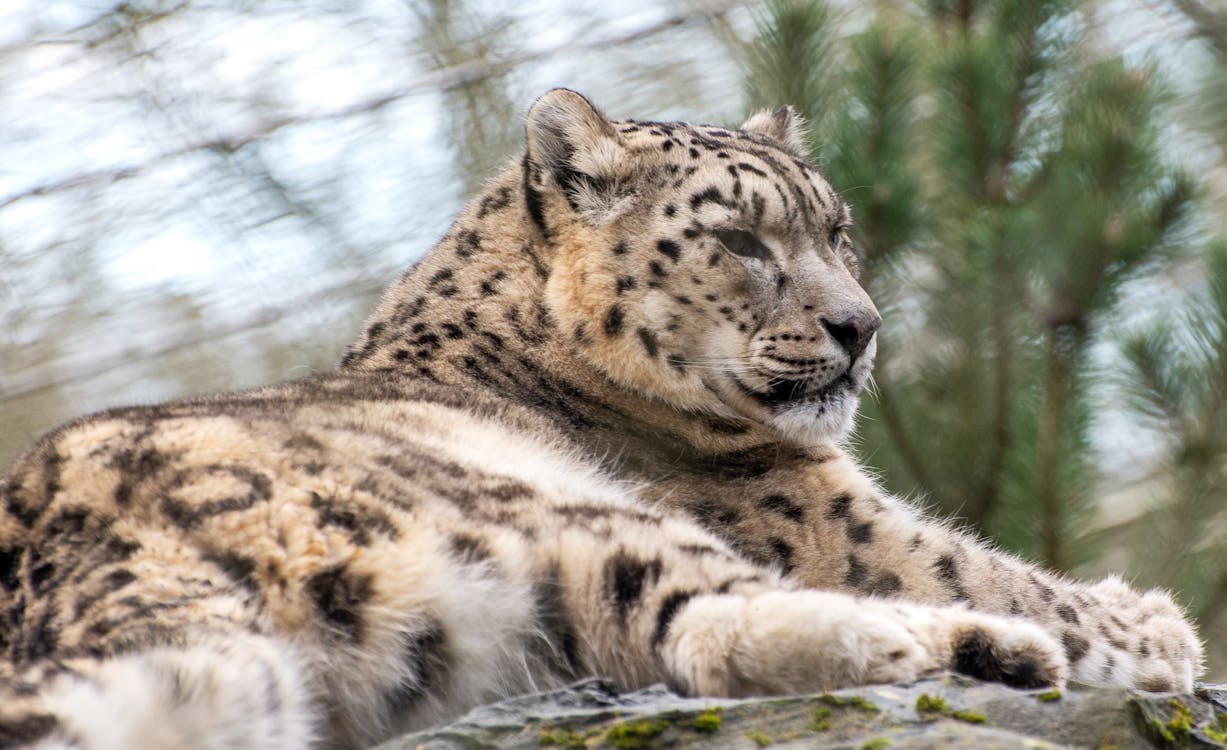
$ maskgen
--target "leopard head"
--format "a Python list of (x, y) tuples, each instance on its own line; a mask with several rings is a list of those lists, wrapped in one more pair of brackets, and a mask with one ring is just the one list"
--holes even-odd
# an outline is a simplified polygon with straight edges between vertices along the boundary
[(800, 117), (790, 108), (756, 114), (737, 129), (672, 122), (611, 121), (580, 94), (558, 88), (542, 96), (528, 112), (524, 181), (529, 210), (549, 259), (547, 305), (582, 362), (626, 389), (681, 409), (758, 422), (793, 442), (813, 444), (839, 438), (851, 428), (859, 391), (871, 372), (880, 317), (858, 280), (858, 262), (849, 238), (850, 210), (806, 158)]

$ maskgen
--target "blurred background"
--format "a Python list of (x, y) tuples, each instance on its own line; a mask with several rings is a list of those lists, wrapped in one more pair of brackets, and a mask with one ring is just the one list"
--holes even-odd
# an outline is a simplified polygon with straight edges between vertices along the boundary
[(1227, 682), (1227, 7), (1215, 0), (833, 0), (829, 2), (702, 0), (7, 0), (0, 19), (0, 466), (53, 425), (90, 410), (307, 376), (334, 365), (383, 288), (431, 246), (486, 176), (521, 147), (523, 113), (534, 96), (557, 84), (582, 90), (613, 116), (737, 123), (753, 108), (793, 102), (811, 121), (813, 156), (854, 207), (866, 281), (884, 315), (878, 369), (854, 445), (888, 488), (968, 525), (1027, 558), (1080, 576), (1119, 571), (1138, 586), (1168, 586), (1199, 620), (1211, 653), (1210, 679)]

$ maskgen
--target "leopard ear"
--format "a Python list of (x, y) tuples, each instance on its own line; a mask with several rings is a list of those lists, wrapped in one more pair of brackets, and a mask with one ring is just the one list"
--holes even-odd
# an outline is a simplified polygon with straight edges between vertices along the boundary
[(613, 202), (619, 166), (627, 158), (614, 125), (586, 97), (567, 89), (557, 88), (546, 93), (536, 100), (528, 112), (526, 127), (528, 164), (536, 175), (547, 175), (566, 196), (573, 209), (589, 211), (607, 207)]
[(774, 111), (762, 110), (755, 113), (743, 123), (740, 130), (756, 133), (770, 138), (798, 157), (806, 158), (808, 154), (806, 126), (802, 115), (789, 104)]

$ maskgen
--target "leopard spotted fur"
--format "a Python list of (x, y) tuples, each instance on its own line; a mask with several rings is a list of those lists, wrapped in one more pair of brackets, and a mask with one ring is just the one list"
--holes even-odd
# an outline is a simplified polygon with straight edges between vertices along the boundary
[(1115, 578), (1089, 585), (1065, 580), (984, 545), (888, 495), (840, 448), (873, 360), (880, 317), (859, 285), (846, 205), (805, 158), (797, 117), (788, 109), (753, 116), (741, 129), (608, 119), (577, 93), (555, 89), (528, 112), (526, 151), (487, 185), (430, 253), (391, 287), (336, 371), (299, 382), (150, 407), (113, 410), (75, 421), (46, 435), (0, 482), (0, 746), (52, 748), (352, 748), (455, 716), (478, 703), (599, 673), (631, 688), (662, 680), (690, 695), (760, 695), (910, 679), (945, 668), (1022, 687), (1079, 682), (1186, 691), (1200, 668), (1201, 644), (1179, 608), (1162, 592), (1137, 593)]

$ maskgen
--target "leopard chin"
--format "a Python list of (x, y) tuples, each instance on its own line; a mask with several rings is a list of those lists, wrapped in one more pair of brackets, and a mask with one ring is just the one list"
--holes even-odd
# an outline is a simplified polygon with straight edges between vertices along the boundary
[(786, 441), (798, 445), (811, 446), (840, 441), (850, 433), (854, 425), (859, 402), (858, 396), (863, 378), (858, 379), (850, 372), (845, 372), (827, 384), (815, 384), (812, 379), (785, 380), (774, 383), (768, 390), (755, 390), (731, 374), (728, 379), (748, 413), (744, 414), (770, 428)]
[(765, 422), (785, 440), (796, 444), (810, 446), (839, 441), (848, 436), (853, 429), (859, 402), (858, 390), (849, 384), (835, 383), (822, 390), (817, 396), (780, 405)]

